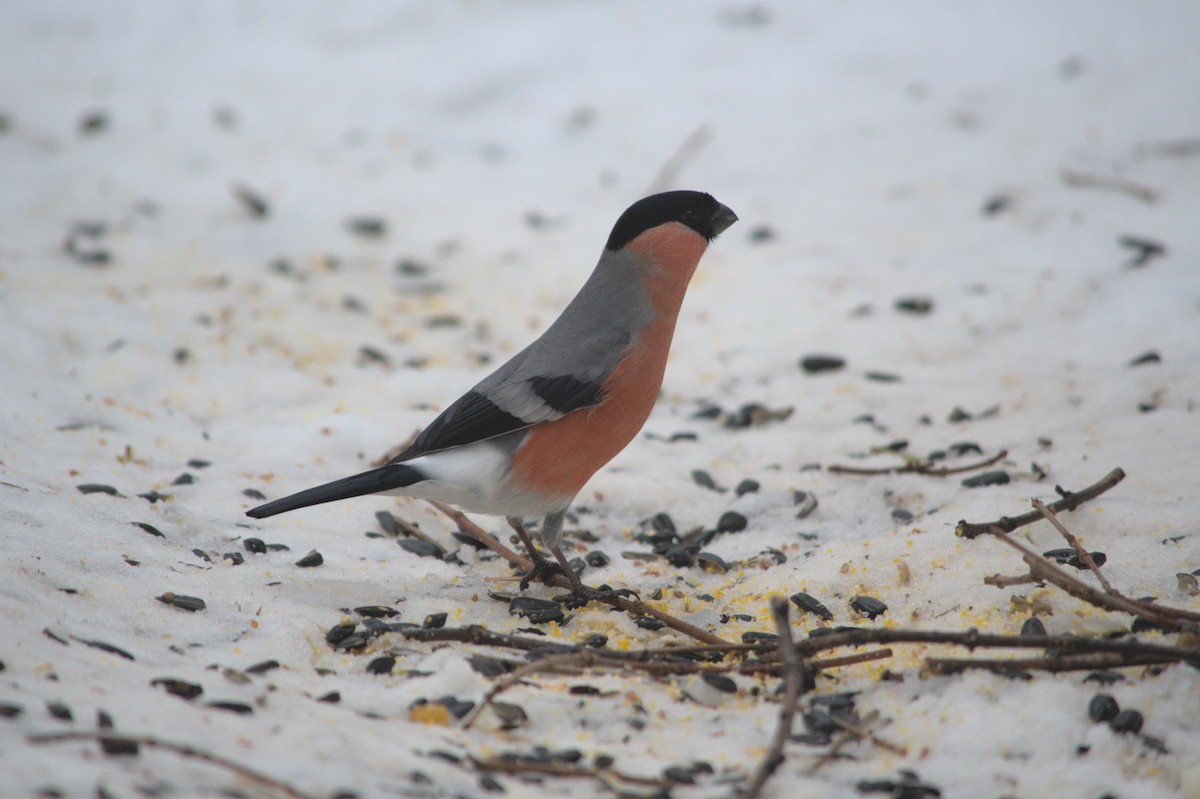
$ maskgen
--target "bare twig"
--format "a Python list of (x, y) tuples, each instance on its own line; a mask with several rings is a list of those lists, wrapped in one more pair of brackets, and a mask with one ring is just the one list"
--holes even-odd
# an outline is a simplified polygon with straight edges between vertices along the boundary
[[(1121, 468), (1116, 468), (1109, 472), (1104, 478), (1078, 492), (1065, 491), (1058, 486), (1054, 487), (1062, 498), (1048, 505), (1050, 512), (1056, 514), (1066, 511), (1072, 511), (1084, 503), (1104, 493), (1122, 481), (1126, 475)], [(994, 522), (978, 523), (969, 523), (964, 520), (960, 521), (956, 528), (956, 535), (960, 537), (973, 538), (985, 534), (993, 534), (997, 531), (1004, 533), (1011, 532), (1019, 528), (1033, 523), (1043, 518), (1041, 513), (1037, 510), (1015, 517), (1002, 517)]]
[(1060, 171), (1060, 177), (1064, 185), (1072, 188), (1095, 189), (1125, 194), (1148, 204), (1156, 202), (1158, 198), (1158, 194), (1155, 190), (1141, 184), (1115, 177), (1082, 172), (1065, 168)]
[[(676, 631), (707, 644), (723, 645), (728, 643), (718, 636), (638, 600), (615, 595), (598, 600), (635, 616), (652, 616)], [(434, 507), (453, 521), (461, 531), (477, 539), (519, 569), (529, 572), (533, 567), (532, 560), (513, 551), (486, 533), (461, 512), (443, 503), (430, 501)], [(543, 578), (548, 585), (569, 590), (573, 587), (565, 575), (554, 571)]]
[(778, 650), (783, 666), (785, 692), (776, 729), (771, 744), (750, 785), (744, 793), (745, 799), (757, 799), (767, 781), (784, 761), (784, 747), (791, 732), (801, 690), (803, 668), (798, 660), (790, 628), (788, 601), (782, 597), (776, 596), (771, 598), (770, 605), (778, 636)]
[(1111, 653), (1094, 653), (1086, 655), (1055, 656), (1015, 659), (967, 659), (929, 658), (924, 662), (931, 673), (942, 675), (956, 674), (972, 669), (984, 670), (1001, 673), (1031, 671), (1065, 672), (1069, 671), (1106, 669), (1177, 662), (1177, 658), (1164, 656), (1147, 656), (1125, 657)]
[(523, 774), (535, 774), (565, 778), (590, 778), (607, 782), (612, 779), (629, 784), (664, 789), (670, 788), (674, 783), (668, 780), (626, 774), (613, 769), (594, 769), (559, 763), (528, 759), (504, 759), (496, 758), (480, 759), (468, 756), (470, 761), (476, 768), (485, 771), (518, 775)]
[(1026, 574), (1009, 576), (999, 574), (988, 576), (983, 579), (984, 584), (991, 585), (1000, 588), (1004, 588), (1016, 585), (1042, 582), (1039, 578), (1027, 572)]
[(831, 715), (830, 720), (839, 727), (858, 739), (866, 738), (879, 747), (901, 756), (908, 756), (905, 748), (887, 741), (870, 730), (867, 726), (874, 722), (878, 717), (877, 711), (873, 711), (869, 716), (857, 724), (838, 715)]
[(884, 648), (845, 656), (807, 661), (807, 665), (812, 671), (823, 671), (891, 657), (895, 653), (889, 648)]
[(67, 732), (29, 735), (26, 740), (32, 744), (45, 744), (72, 741), (110, 741), (160, 749), (217, 766), (270, 790), (295, 799), (314, 799), (313, 795), (303, 792), (280, 780), (229, 759), (186, 744), (180, 744), (149, 736), (119, 734), (110, 732), (71, 731)]
[(519, 682), (530, 674), (541, 671), (550, 671), (563, 666), (572, 665), (583, 667), (586, 653), (576, 652), (567, 654), (548, 656), (525, 664), (498, 679), (488, 692), (465, 719), (463, 725), (463, 729), (469, 729), (485, 708), (491, 705), (496, 696)]
[(909, 461), (899, 466), (874, 468), (839, 465), (835, 464), (825, 467), (825, 471), (832, 473), (856, 475), (917, 474), (939, 477), (972, 471), (990, 466), (998, 462), (1007, 456), (1007, 450), (1002, 450), (995, 455), (984, 460), (957, 467), (934, 467), (933, 462), (926, 460), (917, 460)]
[(1101, 585), (1108, 594), (1120, 595), (1111, 585), (1102, 573), (1089, 552), (1084, 548), (1078, 540), (1056, 517), (1046, 506), (1043, 502), (1033, 498), (1032, 503), (1035, 509), (1055, 527), (1074, 550), (1080, 562), (1088, 568), (1097, 578)]

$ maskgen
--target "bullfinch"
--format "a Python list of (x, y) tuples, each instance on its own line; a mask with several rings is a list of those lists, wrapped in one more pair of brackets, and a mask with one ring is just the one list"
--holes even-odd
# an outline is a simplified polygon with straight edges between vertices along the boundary
[(541, 519), (540, 536), (583, 603), (604, 593), (584, 586), (561, 551), (564, 518), (575, 497), (591, 476), (628, 445), (645, 423), (658, 396), (678, 315), (688, 284), (708, 244), (737, 220), (735, 213), (708, 194), (694, 191), (671, 191), (650, 196), (633, 203), (616, 221), (595, 269), (576, 296), (544, 333), (445, 409), (399, 455), (383, 466), (277, 499), (247, 511), (248, 516), (261, 519), (307, 506), (371, 494), (398, 495), (442, 501), (469, 512), (505, 516), (532, 557), (536, 568), (521, 584), (553, 567), (537, 553), (525, 527), (526, 520)]

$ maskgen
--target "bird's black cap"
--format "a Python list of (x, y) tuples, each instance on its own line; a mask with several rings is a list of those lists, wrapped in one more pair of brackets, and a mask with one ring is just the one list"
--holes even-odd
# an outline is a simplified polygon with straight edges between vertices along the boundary
[(619, 250), (642, 233), (650, 229), (669, 222), (682, 223), (710, 241), (736, 221), (738, 216), (707, 193), (681, 190), (652, 195), (633, 203), (618, 219), (606, 244), (606, 250)]

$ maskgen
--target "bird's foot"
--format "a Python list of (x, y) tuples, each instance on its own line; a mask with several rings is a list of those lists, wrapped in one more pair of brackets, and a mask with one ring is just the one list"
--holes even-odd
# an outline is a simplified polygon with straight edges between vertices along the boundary
[(549, 580), (556, 574), (561, 573), (561, 569), (557, 564), (533, 553), (532, 559), (534, 564), (532, 569), (520, 578), (519, 587), (522, 591), (527, 590), (532, 582), (542, 582), (549, 584)]
[(569, 609), (584, 607), (592, 601), (606, 602), (619, 597), (631, 597), (635, 599), (640, 599), (639, 595), (630, 588), (614, 589), (606, 584), (596, 587), (587, 586), (580, 583), (573, 587), (570, 593), (555, 596), (554, 600), (561, 603), (565, 607)]

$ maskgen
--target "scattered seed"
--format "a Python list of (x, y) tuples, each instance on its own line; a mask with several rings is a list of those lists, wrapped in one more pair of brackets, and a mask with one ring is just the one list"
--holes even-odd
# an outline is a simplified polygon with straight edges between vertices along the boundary
[(1092, 671), (1084, 678), (1083, 682), (1095, 682), (1101, 685), (1109, 685), (1125, 681), (1125, 676), (1119, 672), (1107, 671)]
[(294, 563), (297, 567), (307, 568), (322, 566), (324, 562), (323, 556), (314, 549)]
[(705, 551), (700, 551), (695, 556), (695, 560), (699, 562), (704, 568), (712, 568), (722, 573), (729, 571), (729, 565), (719, 556), (711, 552)]
[(987, 217), (995, 216), (1010, 208), (1012, 204), (1012, 198), (1002, 194), (998, 194), (990, 197), (986, 200), (982, 208), (982, 214)]
[[(518, 705), (511, 703), (492, 700), (491, 709), (499, 719), (501, 723), (501, 729), (506, 730), (516, 729), (527, 723), (528, 719), (527, 713)], [(473, 709), (475, 703), (467, 702), (462, 704), (470, 705)], [(457, 719), (462, 717), (456, 715)]]
[(1111, 695), (1101, 693), (1095, 695), (1090, 701), (1088, 707), (1088, 716), (1094, 722), (1098, 723), (1108, 721), (1117, 716), (1120, 711), (1118, 703)]
[(90, 647), (98, 649), (131, 661), (135, 660), (135, 657), (127, 651), (116, 646), (97, 640), (80, 639), (76, 638), (78, 642)]
[(588, 634), (583, 641), (583, 645), (592, 648), (600, 649), (605, 647), (608, 641), (608, 639), (606, 635), (598, 633)]
[(151, 686), (160, 686), (173, 695), (189, 701), (201, 695), (204, 692), (201, 685), (174, 678), (157, 678), (150, 681)]
[(376, 511), (375, 517), (384, 533), (392, 537), (399, 537), (401, 531), (394, 515), (387, 511)]
[(386, 223), (382, 218), (369, 216), (362, 216), (349, 218), (346, 223), (348, 229), (352, 232), (361, 236), (369, 238), (378, 238), (383, 236), (387, 231), (387, 227)]
[(790, 600), (800, 611), (813, 614), (824, 620), (833, 620), (833, 614), (818, 600), (809, 594), (804, 592), (798, 592), (790, 596)]
[(171, 592), (167, 592), (155, 598), (159, 601), (185, 611), (194, 612), (206, 609), (206, 602), (201, 598), (183, 595), (177, 595)]
[(1163, 244), (1143, 237), (1130, 235), (1123, 235), (1118, 238), (1118, 245), (1132, 251), (1131, 258), (1123, 265), (1129, 268), (1140, 268), (1153, 259), (1166, 254), (1166, 249)]
[(96, 493), (101, 493), (113, 496), (122, 496), (115, 487), (110, 485), (94, 483), (86, 483), (75, 486), (80, 493), (86, 495)]
[(778, 634), (764, 632), (752, 631), (742, 632), (741, 641), (746, 644), (771, 643), (777, 642), (779, 638)]
[(716, 529), (720, 532), (730, 533), (743, 531), (748, 525), (748, 521), (745, 516), (735, 511), (727, 511), (721, 515), (717, 523)]
[(245, 559), (241, 552), (227, 552), (222, 555), (222, 560), (229, 560), (233, 566), (238, 566), (244, 564)]
[(23, 707), (16, 704), (5, 702), (0, 702), (0, 718), (6, 718), (11, 719), (19, 717), (23, 712)]
[(836, 371), (842, 369), (846, 363), (845, 359), (839, 356), (823, 355), (808, 355), (800, 359), (800, 367), (805, 373), (813, 374)]
[(886, 604), (879, 600), (868, 596), (856, 596), (850, 600), (850, 607), (859, 613), (866, 616), (872, 621), (878, 616), (886, 612), (887, 608)]
[(818, 501), (814, 494), (808, 491), (796, 490), (792, 493), (793, 503), (797, 508), (796, 518), (801, 519), (807, 518), (818, 506)]
[(633, 620), (638, 627), (646, 630), (655, 631), (663, 629), (666, 625), (664, 622), (657, 618), (649, 616), (636, 616)]
[(597, 550), (591, 550), (584, 557), (585, 563), (592, 568), (601, 568), (609, 564), (611, 560), (608, 555), (601, 551)]
[(183, 472), (172, 481), (171, 485), (188, 485), (196, 483), (196, 478), (191, 473)]
[(1198, 590), (1198, 581), (1195, 575), (1181, 572), (1176, 574), (1178, 589), (1181, 592), (1190, 594)]
[(189, 459), (186, 464), (190, 468), (202, 469), (210, 466), (212, 462), (202, 459)]
[(757, 403), (746, 403), (735, 412), (728, 415), (723, 422), (724, 427), (734, 429), (742, 429), (750, 427), (763, 425), (773, 421), (784, 421), (792, 415), (794, 408), (790, 406), (777, 409), (772, 409)]
[(947, 449), (950, 455), (955, 457), (959, 457), (970, 454), (974, 454), (983, 455), (983, 448), (977, 442), (964, 441), (952, 443)]
[(66, 704), (59, 701), (51, 701), (46, 704), (47, 711), (52, 717), (59, 720), (68, 721), (73, 720), (73, 714), (71, 710)]
[(104, 131), (108, 126), (109, 122), (109, 118), (106, 111), (101, 110), (94, 110), (86, 112), (80, 119), (78, 125), (79, 133), (87, 135), (93, 135)]
[(198, 549), (192, 549), (192, 553), (196, 556), (202, 560), (206, 562), (211, 563), (212, 561), (211, 557), (207, 553), (202, 550), (197, 548)]
[(247, 667), (244, 671), (249, 674), (261, 674), (281, 667), (281, 665), (277, 660), (269, 659)]
[(1112, 729), (1119, 733), (1137, 733), (1142, 729), (1144, 722), (1144, 718), (1142, 713), (1136, 710), (1130, 710), (1126, 709), (1119, 712), (1109, 720), (1109, 724)]
[(724, 693), (737, 693), (737, 683), (730, 677), (724, 674), (712, 672), (703, 671), (699, 674), (703, 681), (715, 689)]
[(155, 490), (152, 490), (148, 492), (138, 494), (137, 496), (146, 500), (152, 504), (155, 504), (159, 501), (163, 501), (172, 499), (172, 495), (163, 494)]
[(525, 596), (513, 598), (509, 604), (509, 615), (518, 615), (524, 617), (534, 624), (543, 624), (553, 622), (562, 623), (565, 617), (563, 610), (560, 604), (554, 601)]
[(951, 423), (957, 423), (971, 420), (973, 418), (970, 413), (969, 413), (960, 407), (956, 406), (950, 413), (947, 418), (947, 421)]
[(246, 497), (257, 500), (265, 500), (267, 499), (266, 495), (256, 489), (250, 488), (242, 490), (242, 494)]
[(928, 314), (933, 310), (934, 304), (932, 298), (921, 296), (898, 298), (894, 303), (894, 308), (898, 311), (918, 315), (924, 315)]
[(740, 497), (752, 493), (758, 492), (761, 486), (759, 482), (750, 478), (746, 478), (739, 482), (735, 489), (735, 494)]
[(151, 524), (140, 522), (131, 522), (130, 524), (139, 528), (149, 534), (159, 537), (165, 538), (165, 535), (159, 530)]
[(267, 551), (267, 547), (265, 543), (262, 539), (254, 537), (243, 539), (243, 545), (246, 550), (254, 554), (265, 554)]
[(340, 702), (341, 698), (340, 691), (332, 690), (316, 698), (316, 701), (321, 702), (335, 704)]
[(390, 606), (376, 605), (370, 605), (368, 606), (361, 606), (354, 608), (354, 612), (364, 617), (373, 618), (392, 618), (400, 614), (396, 608)]
[(719, 492), (725, 491), (717, 485), (713, 477), (707, 471), (701, 470), (695, 470), (691, 472), (692, 481), (703, 488)]
[(361, 365), (378, 364), (386, 366), (390, 364), (390, 359), (388, 355), (382, 351), (370, 345), (362, 345), (359, 349), (359, 354), (358, 363)]
[(270, 207), (268, 201), (261, 195), (243, 184), (235, 184), (230, 188), (233, 194), (252, 218), (263, 219), (270, 215)]
[(394, 657), (385, 655), (377, 657), (370, 661), (366, 667), (367, 674), (380, 675), (391, 674), (396, 662)]
[(434, 542), (421, 539), (411, 538), (400, 538), (397, 542), (401, 548), (411, 553), (421, 557), (430, 557), (440, 559), (444, 558), (445, 554), (445, 550)]
[(1041, 620), (1036, 617), (1031, 617), (1026, 619), (1021, 628), (1019, 635), (1021, 637), (1046, 637), (1048, 634), (1044, 624)]
[(876, 371), (869, 371), (864, 374), (865, 379), (875, 382), (888, 383), (896, 383), (901, 382), (902, 378), (898, 375), (891, 373)]
[(902, 508), (894, 508), (891, 512), (891, 516), (894, 522), (901, 525), (911, 523), (915, 517), (912, 512)]
[(490, 792), (503, 792), (506, 790), (505, 786), (490, 774), (484, 773), (479, 775), (479, 784), (481, 789)]
[(670, 564), (679, 568), (687, 568), (692, 566), (695, 561), (695, 553), (691, 547), (681, 544), (673, 545), (663, 553), (665, 558)]
[(444, 627), (448, 619), (448, 613), (444, 612), (437, 612), (426, 616), (421, 626), (426, 629), (440, 629)]
[(969, 477), (961, 481), (962, 486), (970, 488), (1006, 484), (1010, 482), (1010, 475), (1005, 471), (999, 470), (982, 473)]
[(233, 701), (218, 700), (208, 702), (206, 706), (216, 709), (220, 709), (239, 714), (253, 714), (253, 707), (245, 703)]
[(469, 665), (475, 672), (485, 677), (492, 678), (500, 676), (507, 673), (512, 670), (513, 665), (508, 662), (498, 658), (482, 655), (471, 655), (467, 659)]
[(1144, 353), (1130, 360), (1127, 365), (1133, 367), (1142, 365), (1160, 363), (1162, 359), (1160, 355), (1157, 351), (1152, 350)]

